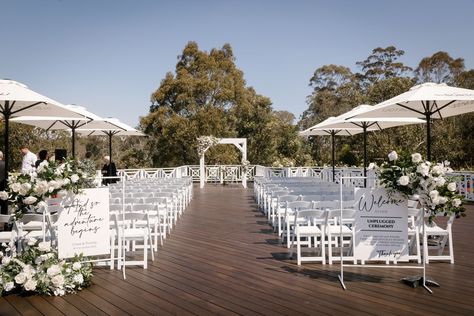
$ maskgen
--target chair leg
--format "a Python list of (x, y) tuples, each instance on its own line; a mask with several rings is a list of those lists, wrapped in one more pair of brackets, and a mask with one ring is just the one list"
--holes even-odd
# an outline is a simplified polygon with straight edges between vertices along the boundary
[(415, 237), (416, 246), (417, 262), (420, 263), (421, 263), (421, 256), (420, 241), (420, 237), (418, 229), (415, 233), (416, 234)]
[(325, 238), (324, 234), (321, 234), (320, 240), (321, 254), (322, 260), (322, 264), (324, 265), (326, 264), (326, 260), (325, 245), (324, 240), (325, 242)]
[(148, 234), (145, 234), (144, 239), (143, 257), (143, 268), (146, 269), (147, 269), (147, 265), (148, 255), (147, 257), (148, 252), (148, 248), (147, 241), (149, 237)]
[(296, 234), (297, 251), (297, 265), (300, 266), (301, 264), (301, 248), (300, 235), (298, 234)]
[(328, 234), (328, 261), (329, 265), (332, 265), (332, 238), (331, 234)]
[(454, 252), (453, 247), (452, 234), (450, 230), (449, 232), (449, 236), (448, 234), (449, 241), (448, 239), (449, 245), (450, 262), (452, 264), (454, 264)]

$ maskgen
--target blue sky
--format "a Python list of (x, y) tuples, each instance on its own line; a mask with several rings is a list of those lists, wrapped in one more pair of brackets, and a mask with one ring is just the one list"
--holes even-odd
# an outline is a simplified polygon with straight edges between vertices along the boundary
[(187, 42), (193, 40), (205, 51), (229, 42), (233, 48), (237, 65), (244, 72), (246, 81), (260, 93), (271, 98), (275, 109), (289, 110), (298, 117), (306, 108), (306, 97), (311, 91), (307, 84), (314, 70), (322, 65), (331, 63), (345, 65), (357, 70), (355, 62), (365, 59), (375, 47), (393, 45), (406, 51), (402, 61), (413, 67), (424, 57), (440, 50), (448, 51), (453, 57), (464, 57), (467, 68), (474, 68), (474, 0), (432, 1), (319, 1), (221, 0), (198, 1), (96, 0), (0, 0), (2, 15), (1, 25), (0, 78), (7, 78), (23, 82), (33, 89), (61, 102), (82, 105), (100, 116), (112, 116), (134, 126), (138, 124), (139, 117), (148, 114), (150, 95), (159, 85), (166, 72), (174, 70), (177, 58)]

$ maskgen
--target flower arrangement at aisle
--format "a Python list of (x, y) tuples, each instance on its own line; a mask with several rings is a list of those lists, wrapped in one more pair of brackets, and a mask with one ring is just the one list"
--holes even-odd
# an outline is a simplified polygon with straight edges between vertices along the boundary
[(14, 174), (9, 176), (7, 189), (0, 192), (0, 199), (7, 200), (9, 204), (13, 209), (15, 220), (19, 219), (27, 212), (33, 209), (45, 206), (45, 199), (53, 197), (64, 197), (70, 192), (79, 193), (81, 189), (91, 186), (93, 176), (83, 170), (75, 160), (66, 160), (64, 163), (50, 162), (46, 160), (42, 162), (34, 172), (27, 174)]
[(242, 160), (241, 163), (242, 168), (242, 172), (243, 174), (247, 174), (249, 172), (250, 168), (250, 162), (247, 160)]
[(210, 135), (208, 136), (201, 136), (197, 138), (198, 144), (198, 152), (199, 156), (202, 156), (208, 148), (209, 148), (219, 143), (220, 139), (214, 136)]
[(415, 153), (411, 155), (399, 155), (393, 150), (388, 156), (388, 161), (384, 162), (379, 168), (372, 163), (369, 168), (374, 167), (381, 185), (387, 189), (389, 194), (393, 197), (398, 194), (402, 195), (406, 198), (410, 198), (418, 201), (429, 213), (429, 221), (432, 222), (433, 218), (438, 214), (442, 214), (446, 216), (456, 215), (456, 217), (465, 216), (465, 210), (462, 204), (463, 197), (457, 193), (458, 188), (454, 177), (450, 177), (445, 174), (453, 171), (449, 166), (449, 162), (439, 163), (432, 163), (428, 161), (424, 161), (419, 153)]
[[(28, 240), (24, 250), (20, 254), (16, 254), (14, 245), (2, 244), (0, 255), (0, 296), (6, 295), (12, 293), (50, 295), (61, 296), (70, 293), (74, 293), (90, 285), (92, 276), (92, 263), (83, 263), (83, 256), (77, 256), (71, 259), (67, 262), (63, 260), (59, 260), (57, 251), (52, 248), (49, 242), (40, 242), (32, 238)], [(3, 251), (12, 253), (9, 255), (4, 254)]]

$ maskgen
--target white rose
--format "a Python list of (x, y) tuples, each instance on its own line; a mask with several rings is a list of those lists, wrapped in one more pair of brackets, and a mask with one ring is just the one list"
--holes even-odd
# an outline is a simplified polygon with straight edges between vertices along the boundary
[(37, 198), (32, 196), (30, 196), (26, 197), (23, 201), (26, 205), (30, 205), (35, 203), (37, 200)]
[(32, 246), (36, 244), (37, 240), (34, 238), (29, 238), (27, 244), (30, 246)]
[(21, 184), (16, 182), (11, 184), (10, 183), (10, 187), (13, 192), (18, 193), (21, 188)]
[(32, 277), (36, 274), (36, 270), (30, 265), (29, 264), (27, 265), (23, 268), (23, 272), (27, 275), (27, 278), (31, 278)]
[(83, 275), (81, 274), (75, 274), (73, 278), (73, 282), (77, 284), (82, 284), (84, 281)]
[(456, 191), (456, 187), (457, 187), (455, 182), (452, 182), (448, 184), (447, 189), (452, 192)]
[(421, 154), (417, 153), (415, 153), (411, 155), (412, 159), (413, 164), (414, 163), (418, 163), (422, 161), (422, 157)]
[(49, 188), (48, 183), (47, 181), (42, 180), (37, 182), (36, 185), (33, 190), (34, 190), (35, 193), (39, 195), (42, 195), (47, 192)]
[(5, 291), (8, 292), (12, 290), (13, 288), (14, 290), (15, 285), (14, 287), (14, 282), (10, 282), (12, 281), (5, 283), (4, 288)]
[(439, 196), (439, 192), (437, 190), (433, 190), (429, 192), (429, 195), (432, 200), (438, 198)]
[(71, 177), (71, 182), (73, 183), (77, 183), (78, 180), (79, 182), (79, 176), (77, 174), (73, 174)]
[(3, 200), (8, 200), (9, 196), (7, 192), (5, 191), (0, 191), (0, 199)]
[(21, 189), (20, 187), (19, 193), (22, 195), (27, 195), (31, 188), (31, 184), (29, 183), (25, 183), (21, 184)]
[(440, 176), (441, 177), (438, 177), (434, 178), (434, 180), (436, 184), (436, 186), (440, 187), (444, 186), (446, 182), (445, 178), (444, 178)]
[(25, 273), (21, 272), (20, 273), (16, 275), (14, 279), (17, 284), (22, 284), (26, 281), (27, 277), (27, 275)]
[(412, 197), (413, 200), (418, 201), (420, 198), (421, 197), (417, 194), (414, 194)]
[(24, 285), (25, 290), (28, 291), (34, 291), (36, 289), (37, 283), (35, 280), (31, 279), (29, 279)]
[(398, 154), (394, 151), (390, 152), (388, 155), (389, 161), (394, 161), (398, 159)]
[(375, 169), (376, 168), (376, 164), (374, 163), (370, 163), (367, 168), (369, 170)]
[(4, 265), (4, 266), (9, 264), (11, 260), (11, 258), (7, 256), (6, 256), (2, 258), (2, 265)]
[(37, 249), (40, 251), (45, 252), (49, 252), (51, 250), (51, 246), (50, 242), (40, 242), (38, 245)]
[(61, 271), (61, 267), (58, 265), (51, 265), (47, 270), (48, 277), (49, 276), (54, 276), (60, 273)]
[(81, 263), (79, 262), (74, 262), (72, 266), (73, 270), (77, 270), (76, 271), (80, 269), (81, 267)]
[(64, 185), (68, 185), (71, 181), (70, 179), (66, 178), (64, 180), (63, 178), (63, 183)]
[(423, 176), (427, 176), (429, 172), (429, 166), (425, 163), (423, 163), (417, 166), (417, 173), (421, 174)]
[(410, 181), (409, 182), (409, 177), (407, 176), (402, 176), (398, 179), (398, 183), (402, 186), (406, 186), (408, 185)]
[(44, 260), (45, 259), (41, 256), (39, 256), (35, 258), (35, 263), (36, 265), (40, 265)]
[(439, 197), (439, 204), (445, 204), (447, 202), (447, 198), (445, 197), (441, 197), (443, 196)]
[(59, 274), (57, 275), (55, 275), (52, 279), (51, 277), (51, 282), (54, 286), (59, 288), (63, 287), (65, 280), (63, 275)]
[(452, 203), (454, 207), (459, 207), (461, 204), (461, 200), (457, 198), (456, 198), (452, 200)]
[(436, 175), (440, 175), (444, 174), (444, 168), (442, 166), (438, 165), (437, 165), (432, 168), (432, 174)]

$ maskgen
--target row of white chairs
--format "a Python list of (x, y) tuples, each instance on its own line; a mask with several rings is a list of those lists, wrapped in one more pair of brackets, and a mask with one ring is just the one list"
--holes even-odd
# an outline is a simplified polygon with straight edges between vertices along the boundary
[[(333, 246), (336, 238), (332, 237), (327, 239), (331, 225), (338, 222), (331, 215), (340, 212), (341, 207), (340, 196), (340, 187), (331, 183), (324, 182), (319, 179), (297, 178), (276, 178), (270, 179), (256, 178), (254, 188), (254, 195), (260, 209), (266, 216), (269, 223), (274, 229), (283, 244), (286, 240), (286, 245), (289, 249), (296, 239), (298, 265), (303, 261), (311, 261), (311, 258), (301, 259), (301, 245), (309, 245), (307, 236), (312, 230), (319, 231), (318, 241), (329, 247)], [(442, 227), (435, 224), (427, 224), (427, 216), (423, 213), (416, 201), (409, 201), (408, 218), (408, 241), (409, 259), (420, 263), (423, 257), (427, 263), (436, 260), (447, 260), (454, 264), (452, 230), (454, 216), (448, 218), (446, 226)], [(342, 209), (347, 210), (353, 209), (354, 201), (354, 196), (350, 188), (343, 188), (343, 196)], [(297, 228), (301, 226), (299, 220), (295, 222), (295, 213), (302, 211), (307, 224), (312, 221), (318, 224), (310, 228)], [(347, 235), (342, 243), (351, 242), (352, 224), (345, 223), (342, 231), (346, 231)], [(325, 252), (325, 247), (319, 247), (320, 255), (316, 261), (324, 262), (321, 252)], [(353, 256), (346, 256), (344, 260), (353, 260)], [(352, 223), (353, 219), (349, 217), (343, 220)], [(327, 214), (325, 220), (321, 217), (323, 211)], [(355, 214), (354, 211), (347, 211), (345, 215)], [(295, 231), (299, 229), (300, 242)], [(333, 258), (332, 251), (328, 250), (329, 257)], [(425, 234), (423, 234), (423, 222), (425, 225)], [(423, 255), (421, 251), (421, 245), (423, 245)], [(329, 262), (335, 261), (332, 258)]]

